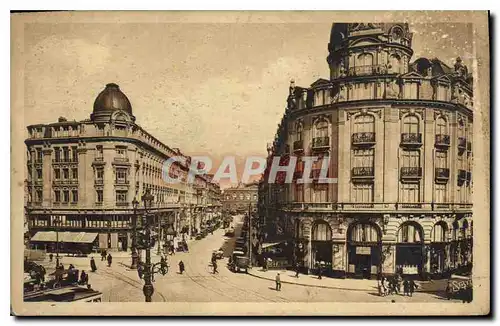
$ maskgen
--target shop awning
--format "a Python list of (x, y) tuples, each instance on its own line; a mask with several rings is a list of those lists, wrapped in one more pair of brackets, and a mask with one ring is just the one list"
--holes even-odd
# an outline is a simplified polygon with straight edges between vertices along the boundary
[(38, 231), (31, 239), (31, 241), (40, 242), (55, 242), (59, 239), (59, 242), (74, 243), (91, 243), (95, 240), (99, 233), (77, 232), (61, 232), (57, 235), (56, 231)]
[(262, 245), (262, 249), (263, 249), (277, 245), (285, 242), (287, 240), (281, 240), (283, 241), (271, 242), (263, 243)]

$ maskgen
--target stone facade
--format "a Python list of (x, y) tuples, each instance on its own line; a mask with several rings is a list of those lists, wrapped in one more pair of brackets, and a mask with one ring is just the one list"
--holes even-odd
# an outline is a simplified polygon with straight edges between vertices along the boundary
[[(268, 229), (275, 224), (296, 242), (295, 258), (308, 270), (314, 271), (318, 262), (324, 262), (333, 275), (390, 274), (402, 270), (404, 274), (438, 274), (468, 265), (472, 262), (472, 152), (473, 109), (472, 76), (458, 57), (453, 68), (439, 60), (422, 58), (410, 63), (413, 52), (411, 48), (412, 35), (407, 24), (333, 24), (327, 61), (330, 68), (330, 80), (319, 79), (306, 89), (291, 82), (287, 108), (273, 143), (268, 146), (269, 157), (278, 156), (307, 156), (329, 157), (328, 176), (338, 180), (332, 184), (311, 183), (302, 185), (295, 181), (302, 176), (304, 164), (297, 164), (292, 184), (268, 184), (265, 175), (260, 185), (259, 208), (261, 218)], [(319, 166), (313, 164), (312, 178), (317, 180)]]
[(244, 213), (248, 212), (249, 206), (250, 204), (252, 207), (252, 211), (256, 208), (258, 200), (257, 201), (258, 191), (258, 183), (251, 183), (249, 184), (241, 184), (235, 187), (228, 188), (224, 189), (222, 196), (222, 205), (223, 211), (228, 212), (235, 212)]
[[(103, 92), (97, 97), (91, 119), (80, 121), (69, 121), (61, 117), (56, 123), (27, 126), (29, 136), (25, 142), (27, 146), (26, 210), (29, 229), (32, 236), (38, 231), (66, 231), (99, 233), (95, 246), (115, 250), (126, 250), (131, 246), (130, 225), (134, 210), (131, 203), (135, 199), (139, 201), (147, 188), (155, 197), (153, 208), (156, 224), (163, 240), (167, 224), (179, 234), (190, 236), (193, 231), (202, 229), (210, 219), (220, 215), (220, 185), (211, 182), (210, 176), (197, 176), (194, 183), (188, 184), (186, 179), (191, 159), (179, 150), (165, 145), (135, 123), (130, 102), (115, 84), (108, 84)], [(168, 172), (163, 169), (164, 161), (173, 156), (185, 157), (185, 163), (175, 163)], [(180, 183), (167, 184), (163, 177), (164, 172), (181, 179)]]

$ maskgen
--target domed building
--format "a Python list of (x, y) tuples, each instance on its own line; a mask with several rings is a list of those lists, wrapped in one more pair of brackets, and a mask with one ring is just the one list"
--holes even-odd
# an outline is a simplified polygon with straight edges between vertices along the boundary
[[(472, 75), (459, 57), (452, 68), (437, 58), (419, 58), (413, 61), (412, 34), (407, 23), (342, 23), (332, 25), (327, 61), (330, 69), (330, 79), (318, 79), (308, 87), (300, 87), (291, 81), (286, 110), (273, 141), (268, 148), (269, 156), (297, 156), (293, 184), (261, 182), (259, 195), (261, 222), (268, 233), (293, 240), (294, 247), (288, 260), (298, 262), (306, 272), (316, 273), (320, 264), (332, 276), (348, 276), (373, 277), (398, 273), (410, 276), (442, 276), (451, 271), (470, 268), (472, 263), (472, 149), (473, 111)], [(297, 183), (304, 171), (303, 156), (315, 156), (329, 159), (328, 176), (337, 180), (330, 184), (318, 182), (321, 160), (312, 164), (311, 183)]]
[[(56, 252), (58, 237), (60, 252), (79, 251), (85, 252), (93, 248), (124, 251), (131, 247), (131, 223), (135, 212), (132, 204), (134, 200), (140, 201), (147, 188), (155, 198), (152, 210), (155, 217), (155, 233), (159, 235), (162, 244), (191, 236), (195, 229), (200, 230), (209, 225), (220, 213), (220, 189), (209, 177), (197, 176), (193, 185), (185, 182), (191, 159), (178, 149), (164, 144), (138, 125), (130, 101), (117, 84), (109, 83), (96, 97), (90, 119), (79, 121), (69, 121), (62, 116), (56, 123), (27, 126), (29, 136), (25, 141), (27, 148), (26, 208), (31, 247), (41, 248)], [(175, 163), (169, 172), (185, 179), (178, 184), (167, 184), (162, 177), (164, 161), (173, 156), (182, 156), (186, 158), (186, 164)], [(139, 210), (144, 204), (139, 203)]]

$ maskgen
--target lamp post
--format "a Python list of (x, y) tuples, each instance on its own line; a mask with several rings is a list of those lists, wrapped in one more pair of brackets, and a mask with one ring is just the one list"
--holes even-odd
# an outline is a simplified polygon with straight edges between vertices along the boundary
[(131, 247), (132, 252), (131, 257), (132, 255), (131, 269), (136, 269), (137, 267), (138, 260), (137, 245), (137, 210), (139, 203), (135, 197), (133, 198), (132, 204), (134, 211), (134, 213), (132, 217), (132, 249)]
[(58, 226), (56, 228), (56, 267), (60, 266), (59, 265), (59, 227), (61, 220), (60, 216), (56, 216), (54, 220), (53, 221), (54, 225)]
[(147, 189), (145, 194), (141, 198), (144, 203), (145, 211), (145, 233), (146, 241), (145, 245), (146, 253), (146, 260), (145, 265), (144, 278), (145, 284), (143, 288), (143, 292), (145, 296), (145, 302), (151, 302), (153, 293), (154, 293), (154, 288), (152, 284), (152, 280), (151, 259), (151, 246), (150, 248), (151, 240), (151, 227), (149, 211), (151, 208), (154, 197), (151, 193), (149, 189)]

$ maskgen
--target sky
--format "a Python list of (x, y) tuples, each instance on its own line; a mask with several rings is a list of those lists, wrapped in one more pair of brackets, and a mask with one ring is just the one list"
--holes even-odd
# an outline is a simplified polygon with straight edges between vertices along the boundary
[[(95, 98), (107, 83), (117, 83), (130, 100), (137, 123), (158, 139), (171, 147), (176, 147), (190, 155), (208, 155), (215, 158), (230, 154), (242, 158), (250, 155), (266, 155), (266, 143), (272, 141), (278, 124), (284, 112), (290, 79), (294, 78), (298, 86), (308, 86), (320, 77), (328, 78), (329, 74), (326, 61), (331, 23), (316, 23), (136, 23), (33, 23), (25, 25), (24, 34), (25, 66), (24, 76), (25, 106), (25, 125), (55, 122), (60, 115), (70, 120), (82, 120), (90, 117)], [(457, 23), (445, 24), (410, 24), (413, 34), (414, 60), (420, 57), (437, 57), (452, 67), (457, 56), (461, 56), (470, 71), (472, 60), (472, 31), (469, 25)]]

